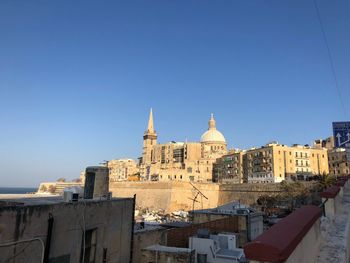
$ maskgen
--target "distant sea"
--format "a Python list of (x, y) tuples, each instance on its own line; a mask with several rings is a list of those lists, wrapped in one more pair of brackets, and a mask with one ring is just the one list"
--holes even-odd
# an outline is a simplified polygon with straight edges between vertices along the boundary
[(35, 192), (37, 191), (37, 188), (19, 187), (0, 187), (0, 194), (23, 194)]

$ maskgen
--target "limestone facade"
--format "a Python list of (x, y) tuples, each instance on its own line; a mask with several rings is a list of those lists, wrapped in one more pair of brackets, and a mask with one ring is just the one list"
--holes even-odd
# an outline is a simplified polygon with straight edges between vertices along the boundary
[(243, 159), (245, 155), (245, 151), (235, 151), (237, 152), (230, 153), (219, 158), (217, 160), (213, 167), (213, 179), (215, 182), (226, 183), (243, 183), (244, 181), (244, 174)]
[(214, 178), (219, 182), (229, 181), (235, 183), (243, 182), (252, 183), (277, 183), (287, 179), (295, 178), (298, 176), (324, 175), (329, 173), (328, 164), (328, 158), (327, 149), (323, 148), (315, 148), (307, 146), (296, 145), (290, 146), (275, 143), (271, 143), (259, 148), (255, 148), (242, 152), (225, 155), (216, 162), (218, 163), (214, 165)]
[(124, 181), (128, 180), (129, 177), (137, 175), (139, 171), (136, 161), (132, 159), (115, 159), (107, 162), (107, 166), (109, 169), (109, 175), (110, 181)]
[(140, 163), (140, 175), (143, 180), (158, 181), (187, 181), (208, 182), (212, 182), (212, 176), (213, 164), (218, 158), (227, 153), (227, 147), (225, 138), (216, 128), (216, 123), (212, 114), (209, 123), (209, 128), (201, 137), (200, 142), (172, 142), (161, 144), (157, 144), (157, 134), (154, 129), (153, 120), (153, 112), (151, 110), (147, 129), (144, 134), (143, 139), (143, 154)]
[(347, 154), (346, 149), (342, 148), (336, 148), (328, 151), (329, 159), (329, 171), (330, 175), (338, 176), (342, 176), (349, 175), (350, 173), (350, 162), (347, 158)]
[(325, 148), (329, 150), (333, 149), (335, 145), (334, 141), (334, 137), (332, 136), (330, 137), (329, 137), (325, 139), (318, 139), (314, 141), (314, 147), (317, 148)]

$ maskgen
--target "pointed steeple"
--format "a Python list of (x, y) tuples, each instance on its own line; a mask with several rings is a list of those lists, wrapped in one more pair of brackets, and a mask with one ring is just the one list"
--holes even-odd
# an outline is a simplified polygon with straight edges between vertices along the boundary
[(216, 130), (216, 123), (214, 118), (213, 113), (211, 113), (211, 117), (209, 121), (209, 130), (214, 130), (212, 129)]
[(152, 133), (156, 132), (154, 131), (153, 116), (153, 112), (151, 107), (150, 111), (148, 123), (147, 130), (148, 133)]

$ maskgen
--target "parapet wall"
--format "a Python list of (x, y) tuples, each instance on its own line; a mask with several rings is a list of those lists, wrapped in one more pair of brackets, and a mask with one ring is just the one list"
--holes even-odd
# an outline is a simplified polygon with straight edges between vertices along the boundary
[(114, 197), (131, 197), (136, 193), (136, 205), (142, 208), (159, 209), (163, 209), (168, 212), (179, 210), (192, 210), (194, 205), (194, 209), (211, 208), (233, 201), (239, 201), (245, 204), (254, 204), (259, 197), (264, 194), (269, 194), (273, 195), (279, 193), (279, 189), (278, 184), (226, 184), (204, 183), (194, 183), (193, 185), (203, 193), (208, 199), (198, 195), (196, 202), (192, 202), (198, 191), (187, 182), (110, 182), (110, 191), (112, 191)]

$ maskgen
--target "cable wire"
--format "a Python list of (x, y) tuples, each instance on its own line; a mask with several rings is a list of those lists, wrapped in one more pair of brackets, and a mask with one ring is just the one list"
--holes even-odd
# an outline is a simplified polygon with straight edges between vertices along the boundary
[(41, 261), (39, 262), (43, 263), (44, 259), (44, 254), (45, 248), (44, 241), (40, 238), (33, 238), (29, 239), (21, 240), (10, 242), (0, 244), (0, 247), (4, 247), (11, 246), (21, 243), (37, 241), (39, 241), (41, 245), (42, 249), (41, 257)]
[(319, 8), (317, 2), (317, 0), (313, 0), (318, 20), (321, 28), (323, 39), (324, 40), (327, 51), (329, 61), (332, 72), (334, 79), (337, 92), (345, 116), (347, 116), (347, 111), (344, 102), (342, 98), (341, 90), (340, 90), (336, 73), (335, 68), (334, 62), (329, 45), (322, 20), (322, 19)]
[(9, 258), (8, 259), (3, 262), (6, 263), (7, 263), (14, 260), (15, 258), (25, 251), (25, 249), (32, 243), (28, 243), (27, 245), (14, 255)]

